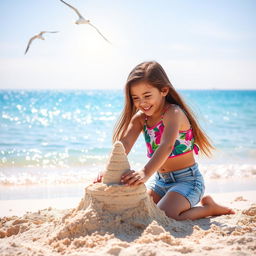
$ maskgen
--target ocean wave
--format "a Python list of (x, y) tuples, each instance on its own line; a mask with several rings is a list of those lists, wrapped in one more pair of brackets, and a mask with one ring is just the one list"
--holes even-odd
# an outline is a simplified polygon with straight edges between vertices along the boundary
[[(105, 167), (104, 165), (92, 165), (94, 164), (82, 167), (55, 168), (57, 167), (40, 168), (36, 168), (32, 167), (28, 168), (4, 168), (0, 170), (0, 185), (8, 186), (23, 185), (43, 185), (66, 184), (78, 184), (91, 182), (97, 175), (99, 171), (104, 171)], [(245, 178), (254, 179), (256, 178), (256, 165), (247, 165), (231, 164), (223, 165), (225, 164), (211, 165), (202, 165), (201, 163), (200, 168), (206, 180), (237, 179)], [(135, 165), (136, 169), (139, 169), (143, 166), (140, 164)]]
[(254, 164), (220, 164), (216, 165), (212, 164), (213, 165), (201, 165), (201, 171), (206, 179), (221, 179), (240, 178), (255, 178), (256, 174), (256, 165)]

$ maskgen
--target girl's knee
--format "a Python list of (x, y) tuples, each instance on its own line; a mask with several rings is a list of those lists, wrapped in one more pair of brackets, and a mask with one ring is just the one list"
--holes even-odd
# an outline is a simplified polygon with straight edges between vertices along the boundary
[(169, 209), (167, 210), (159, 208), (165, 212), (166, 216), (172, 219), (176, 220), (180, 220), (180, 213), (176, 211), (170, 211)]
[(160, 200), (161, 199), (160, 195), (159, 195), (155, 192), (152, 190), (148, 190), (147, 192), (150, 197), (152, 197), (153, 200), (156, 205)]

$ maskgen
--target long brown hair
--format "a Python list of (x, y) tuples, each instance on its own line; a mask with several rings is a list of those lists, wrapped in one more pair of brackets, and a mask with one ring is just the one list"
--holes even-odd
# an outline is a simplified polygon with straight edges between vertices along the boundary
[(169, 91), (166, 97), (166, 101), (169, 103), (178, 105), (185, 113), (190, 122), (194, 134), (195, 142), (203, 153), (208, 156), (212, 155), (211, 154), (211, 150), (214, 148), (205, 132), (201, 128), (193, 112), (187, 105), (175, 89), (169, 80), (166, 73), (160, 64), (155, 61), (151, 61), (147, 62), (144, 62), (136, 66), (130, 73), (127, 79), (125, 87), (125, 103), (124, 108), (119, 119), (116, 124), (113, 135), (113, 142), (119, 140), (123, 137), (134, 114), (138, 111), (134, 106), (132, 98), (130, 94), (130, 89), (133, 84), (140, 82), (145, 82), (156, 88), (161, 91), (163, 88), (168, 87)]

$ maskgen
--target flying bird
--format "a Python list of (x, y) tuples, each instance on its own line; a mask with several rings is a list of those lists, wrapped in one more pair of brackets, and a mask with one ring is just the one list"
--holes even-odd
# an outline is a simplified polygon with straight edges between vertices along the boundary
[(66, 2), (62, 0), (60, 0), (61, 2), (65, 4), (69, 7), (75, 11), (79, 18), (79, 19), (75, 21), (75, 24), (87, 24), (93, 27), (104, 39), (105, 40), (109, 43), (111, 43), (99, 30), (99, 29), (90, 22), (90, 20), (85, 19), (76, 8)]
[(45, 40), (45, 39), (42, 35), (46, 33), (57, 33), (60, 31), (41, 31), (40, 33), (32, 37), (29, 41), (27, 45), (27, 47), (25, 51), (25, 55), (27, 53), (29, 49), (31, 44), (33, 41), (33, 40), (38, 39)]

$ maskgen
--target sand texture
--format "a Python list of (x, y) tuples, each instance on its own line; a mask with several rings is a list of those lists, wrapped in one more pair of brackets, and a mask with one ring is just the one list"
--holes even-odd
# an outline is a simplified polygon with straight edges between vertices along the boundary
[[(147, 204), (142, 208), (137, 208), (117, 214), (113, 214), (106, 209), (101, 208), (102, 204), (96, 201), (85, 209), (72, 209), (66, 210), (46, 209), (33, 213), (28, 213), (21, 217), (5, 217), (0, 219), (0, 250), (2, 256), (11, 255), (83, 255), (118, 255), (122, 256), (131, 255), (208, 255), (255, 255), (256, 249), (255, 239), (256, 235), (256, 204), (253, 204), (243, 210), (237, 210), (235, 215), (226, 215), (218, 217), (202, 219), (195, 221), (186, 221), (178, 222), (174, 220), (168, 219), (163, 216), (158, 216), (154, 220), (154, 212), (159, 213), (155, 209), (146, 208)], [(233, 201), (234, 205), (238, 202)]]
[[(26, 214), (21, 217), (4, 217), (0, 219), (0, 247), (1, 255), (71, 255), (75, 256), (90, 255), (117, 255), (122, 256), (137, 255), (141, 256), (158, 255), (227, 255), (255, 255), (256, 249), (255, 239), (256, 235), (256, 205), (241, 196), (232, 200), (233, 206), (246, 203), (244, 209), (237, 209), (235, 215), (227, 215), (211, 218), (207, 218), (194, 221), (176, 221), (167, 217), (153, 202), (146, 192), (145, 184), (135, 187), (128, 187), (119, 184), (122, 173), (130, 169), (122, 144), (118, 143), (115, 144), (107, 165), (103, 183), (92, 184), (86, 187), (84, 196), (76, 208), (64, 210), (50, 208)], [(120, 170), (118, 170), (118, 163), (120, 163)]]

